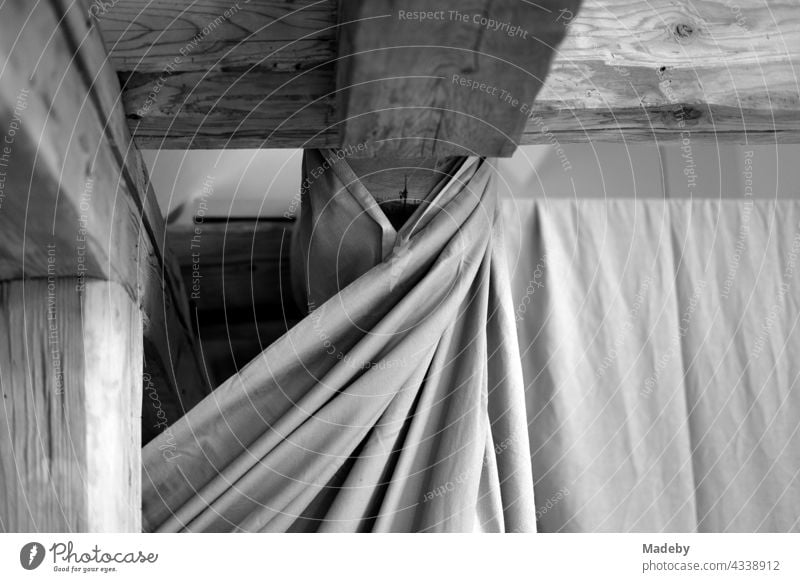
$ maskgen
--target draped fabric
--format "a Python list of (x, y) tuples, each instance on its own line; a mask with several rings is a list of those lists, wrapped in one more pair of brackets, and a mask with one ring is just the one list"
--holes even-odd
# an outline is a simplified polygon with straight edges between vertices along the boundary
[(535, 513), (520, 359), (516, 341), (500, 217), (492, 169), (485, 160), (467, 159), (430, 194), (403, 228), (396, 232), (344, 161), (326, 152), (306, 151), (303, 207), (297, 235), (298, 291), (307, 295), (310, 314), (143, 450), (143, 523), (147, 531), (534, 531)]
[(800, 203), (744, 200), (740, 201), (586, 200), (504, 201), (508, 253), (525, 383), (539, 530), (575, 532), (620, 531), (781, 532), (800, 529)]

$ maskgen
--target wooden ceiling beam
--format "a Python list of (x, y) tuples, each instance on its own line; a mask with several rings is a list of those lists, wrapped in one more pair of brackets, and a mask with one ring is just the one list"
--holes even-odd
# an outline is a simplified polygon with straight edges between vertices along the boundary
[(111, 59), (119, 74), (129, 126), (140, 148), (207, 148), (323, 147), (336, 145), (339, 136), (333, 122), (334, 69), (336, 26), (335, 0), (299, 0), (295, 2), (268, 0), (233, 2), (226, 0), (118, 0), (95, 3), (94, 17), (98, 19)]
[[(594, 0), (586, 2), (577, 16), (568, 9), (557, 15), (569, 29), (520, 138), (522, 144), (597, 141), (681, 141), (689, 130), (695, 142), (800, 143), (800, 15), (793, 0), (763, 0), (735, 3), (724, 0), (671, 1)], [(303, 0), (292, 3), (262, 0), (241, 4), (235, 14), (224, 15), (234, 4), (220, 0), (205, 0), (200, 6), (193, 0), (111, 0), (95, 3), (108, 8), (95, 10), (115, 67), (120, 73), (128, 122), (140, 146), (174, 148), (311, 147), (340, 145), (341, 113), (336, 113), (336, 2)]]
[(344, 0), (340, 3), (337, 75), (338, 114), (341, 120), (341, 147), (356, 154), (366, 148), (368, 154), (403, 159), (464, 155), (511, 156), (519, 143), (531, 106), (546, 77), (555, 48), (563, 39), (567, 21), (561, 18), (561, 11), (576, 12), (580, 0), (539, 0), (534, 4), (513, 0), (451, 0), (432, 4), (423, 0), (371, 0), (363, 3)]
[(800, 13), (794, 0), (761, 0), (734, 3), (729, 0), (649, 0), (595, 0), (584, 3), (578, 16), (573, 19), (536, 104), (537, 116), (529, 121), (521, 143), (560, 143), (595, 141), (630, 142), (654, 141), (679, 142), (690, 135), (693, 142), (776, 143), (800, 143)]

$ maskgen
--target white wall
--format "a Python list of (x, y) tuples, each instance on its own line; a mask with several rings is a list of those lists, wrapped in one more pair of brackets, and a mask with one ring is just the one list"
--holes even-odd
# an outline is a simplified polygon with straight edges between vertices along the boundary
[[(522, 197), (577, 197), (581, 198), (660, 197), (740, 198), (744, 196), (746, 181), (745, 170), (752, 171), (753, 198), (800, 198), (800, 145), (770, 146), (753, 146), (697, 144), (682, 148), (680, 144), (665, 145), (660, 148), (647, 144), (570, 144), (563, 146), (561, 155), (553, 146), (526, 146), (519, 149), (513, 158), (497, 161), (501, 176), (501, 194)], [(292, 200), (299, 192), (302, 154), (300, 150), (224, 150), (158, 151), (143, 151), (162, 210), (167, 213), (182, 201), (193, 200), (193, 211), (203, 201), (206, 216), (229, 217), (280, 217), (287, 211)], [(212, 183), (209, 194), (203, 195), (203, 183)], [(192, 212), (183, 215), (182, 220), (191, 220)], [(753, 151), (751, 159), (745, 160), (748, 151)]]
[[(630, 144), (574, 144), (563, 146), (564, 155), (560, 158), (552, 146), (528, 146), (519, 149), (513, 158), (499, 161), (500, 174), (508, 181), (508, 187), (519, 197), (560, 197), (599, 198), (633, 197), (706, 198), (739, 198), (744, 195), (747, 177), (744, 171), (752, 171), (753, 198), (800, 198), (800, 145), (770, 146), (745, 146), (722, 144), (692, 144), (688, 147), (672, 144), (662, 146)], [(752, 157), (746, 160), (747, 152), (752, 152)]]
[[(277, 217), (286, 212), (293, 197), (298, 195), (300, 185), (302, 150), (217, 150), (163, 151), (143, 150), (143, 156), (150, 171), (152, 182), (161, 207), (165, 215), (185, 201), (192, 201), (192, 212), (181, 215), (183, 222), (190, 221), (194, 211), (204, 202), (206, 216), (229, 217)], [(204, 183), (212, 184), (211, 188), (204, 188)]]

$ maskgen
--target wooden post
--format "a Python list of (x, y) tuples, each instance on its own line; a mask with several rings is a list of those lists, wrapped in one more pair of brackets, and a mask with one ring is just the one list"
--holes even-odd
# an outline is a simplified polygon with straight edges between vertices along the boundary
[[(140, 527), (140, 464), (144, 345), (149, 349), (148, 384), (173, 421), (208, 392), (193, 346), (187, 299), (171, 257), (164, 252), (164, 227), (140, 154), (131, 140), (120, 99), (120, 87), (90, 15), (89, 2), (56, 0), (35, 3), (13, 0), (0, 6), (0, 58), (5, 64), (0, 73), (0, 205), (0, 386), (3, 395), (0, 421), (0, 531), (138, 531)], [(152, 432), (164, 429), (151, 406), (145, 428)]]
[(39, 531), (77, 531), (110, 532), (141, 531), (140, 469), (140, 425), (142, 381), (142, 322), (138, 305), (119, 284), (94, 280), (80, 284), (74, 278), (49, 277), (0, 283), (0, 388), (3, 406), (0, 416), (0, 529), (6, 532)]

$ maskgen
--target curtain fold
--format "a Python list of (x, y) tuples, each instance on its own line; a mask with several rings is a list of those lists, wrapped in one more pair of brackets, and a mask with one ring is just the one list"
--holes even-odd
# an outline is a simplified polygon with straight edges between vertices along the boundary
[(483, 160), (465, 159), (454, 177), (444, 179), (400, 231), (387, 230), (374, 199), (353, 196), (360, 186), (345, 163), (326, 152), (307, 151), (304, 164), (306, 179), (297, 245), (303, 271), (298, 288), (309, 292), (309, 315), (143, 450), (143, 520), (146, 531), (532, 531), (536, 526), (521, 373), (510, 304), (511, 295), (501, 247), (502, 227), (492, 168)]
[(308, 299), (309, 315), (144, 450), (143, 515), (147, 531), (535, 531), (629, 531), (800, 531), (800, 272), (800, 204), (795, 202), (620, 200), (498, 201), (489, 162), (465, 158), (453, 176), (445, 176), (403, 228), (395, 230), (346, 164), (325, 152), (306, 151), (303, 208), (295, 242), (296, 289)]
[(596, 200), (504, 201), (509, 262), (525, 381), (538, 517), (541, 531), (624, 531), (779, 532), (800, 530), (800, 297), (800, 205), (795, 201), (734, 201), (690, 200)]

